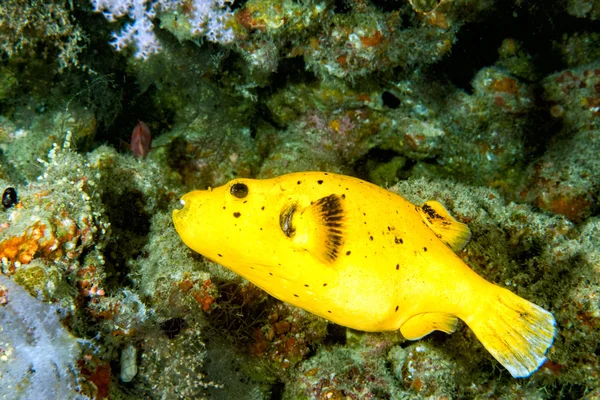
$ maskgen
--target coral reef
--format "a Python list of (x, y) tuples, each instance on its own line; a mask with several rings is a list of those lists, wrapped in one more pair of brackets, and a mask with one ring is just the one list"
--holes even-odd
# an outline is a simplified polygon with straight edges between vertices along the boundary
[[(110, 398), (309, 399), (378, 398), (597, 398), (600, 391), (600, 255), (599, 230), (600, 73), (597, 26), (600, 8), (598, 0), (505, 1), (493, 0), (324, 0), (242, 1), (176, 0), (37, 1), (7, 0), (0, 4), (0, 186), (0, 225), (0, 397), (28, 399), (27, 391), (52, 380), (67, 397)], [(189, 251), (175, 233), (170, 214), (184, 192), (218, 186), (236, 177), (270, 177), (301, 170), (325, 170), (358, 176), (395, 191), (417, 204), (435, 198), (473, 231), (472, 241), (458, 255), (480, 275), (552, 311), (559, 332), (545, 364), (529, 378), (515, 380), (493, 360), (463, 323), (452, 336), (435, 333), (417, 342), (406, 341), (396, 333), (355, 333), (278, 301), (219, 265)], [(63, 338), (63, 351), (50, 344), (55, 364), (42, 357), (29, 364), (15, 354), (35, 354), (50, 337)], [(12, 295), (36, 312), (24, 323)], [(19, 348), (18, 332), (39, 336)], [(26, 376), (21, 393), (11, 391)]]
[(580, 222), (595, 212), (597, 208), (596, 202), (599, 195), (598, 176), (599, 167), (595, 155), (600, 147), (598, 142), (600, 107), (600, 64), (582, 65), (578, 69), (561, 71), (548, 77), (544, 81), (545, 94), (553, 117), (560, 120), (562, 124), (562, 130), (543, 156), (530, 166), (528, 180), (520, 194), (523, 199), (540, 207), (565, 216), (576, 222)]
[(331, 349), (323, 348), (313, 357), (302, 364), (299, 369), (297, 377), (287, 385), (283, 395), (283, 399), (377, 399), (403, 395), (402, 387), (393, 379), (391, 371), (386, 367), (386, 349), (394, 342), (393, 338), (383, 334), (374, 335), (370, 334), (363, 338), (354, 341), (353, 346), (335, 346)]
[(79, 56), (85, 47), (86, 41), (86, 36), (83, 30), (64, 3), (58, 2), (52, 2), (48, 4), (38, 1), (11, 0), (0, 4), (0, 34), (3, 39), (0, 45), (0, 52), (7, 54), (9, 58), (16, 58), (24, 54), (32, 55), (40, 51), (39, 47), (44, 48), (44, 52), (52, 54), (58, 63), (58, 72), (73, 67), (80, 67)]

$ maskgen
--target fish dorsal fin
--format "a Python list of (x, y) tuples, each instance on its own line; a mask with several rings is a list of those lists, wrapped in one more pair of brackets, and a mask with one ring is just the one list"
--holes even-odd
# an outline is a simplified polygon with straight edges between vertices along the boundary
[(345, 217), (342, 197), (334, 194), (312, 201), (310, 206), (301, 209), (296, 205), (286, 208), (280, 217), (280, 224), (284, 233), (294, 241), (295, 245), (307, 251), (324, 264), (332, 264), (337, 258), (344, 241), (344, 229)]
[(437, 313), (425, 313), (413, 316), (404, 323), (400, 328), (402, 335), (409, 340), (418, 340), (436, 330), (444, 332), (449, 334), (454, 332), (457, 328), (458, 324), (457, 318), (450, 314), (449, 313)]
[(436, 234), (442, 241), (455, 251), (459, 251), (463, 249), (469, 241), (471, 237), (471, 232), (467, 225), (456, 221), (449, 213), (442, 204), (436, 201), (432, 200), (424, 203), (418, 210), (425, 222)]

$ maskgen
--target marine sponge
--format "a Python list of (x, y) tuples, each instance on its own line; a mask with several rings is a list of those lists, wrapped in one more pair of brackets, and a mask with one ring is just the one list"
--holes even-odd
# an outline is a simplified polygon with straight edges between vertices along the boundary
[(87, 398), (76, 392), (78, 388), (76, 362), (80, 352), (79, 342), (62, 325), (57, 315), (58, 307), (44, 303), (32, 297), (20, 286), (4, 276), (0, 276), (0, 399), (70, 399)]

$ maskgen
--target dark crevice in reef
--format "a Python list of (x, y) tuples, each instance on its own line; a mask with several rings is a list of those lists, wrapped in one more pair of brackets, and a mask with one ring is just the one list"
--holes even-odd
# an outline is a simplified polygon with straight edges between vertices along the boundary
[(270, 400), (279, 400), (283, 399), (283, 395), (285, 387), (285, 384), (281, 381), (276, 381), (271, 387), (271, 391)]
[[(395, 151), (388, 149), (382, 149), (377, 147), (372, 149), (365, 155), (354, 163), (353, 168), (357, 177), (364, 180), (370, 181), (371, 172), (383, 164), (390, 162), (397, 157), (406, 157)], [(407, 158), (405, 158), (404, 164), (400, 170), (398, 170), (396, 178), (399, 180), (406, 179), (410, 174), (410, 172), (415, 165), (417, 161)]]
[(109, 143), (118, 149), (125, 149), (130, 142), (133, 130), (139, 121), (143, 121), (149, 126), (153, 137), (157, 137), (160, 132), (165, 131), (172, 125), (173, 119), (173, 110), (163, 107), (158, 107), (155, 103), (155, 99), (160, 97), (159, 90), (153, 85), (146, 91), (142, 93), (132, 77), (124, 80), (129, 83), (123, 91), (123, 96), (120, 106), (121, 110), (110, 124), (111, 125), (100, 126), (95, 138), (97, 143)]
[(453, 46), (451, 54), (432, 68), (436, 72), (441, 76), (445, 75), (449, 79), (457, 86), (471, 94), (471, 82), (474, 76), (481, 68), (495, 64), (498, 60), (498, 50), (503, 40), (509, 37), (520, 42), (528, 53), (536, 55), (533, 61), (535, 67), (542, 76), (564, 67), (554, 53), (552, 42), (560, 39), (565, 32), (573, 31), (575, 26), (580, 31), (581, 24), (598, 25), (593, 23), (583, 22), (562, 12), (563, 6), (556, 0), (545, 2), (538, 1), (537, 4), (530, 4), (526, 7), (520, 7), (511, 2), (499, 2), (498, 7), (494, 9), (489, 17), (480, 22), (469, 23), (462, 27), (458, 33), (456, 42)]
[(315, 83), (318, 81), (314, 73), (306, 69), (303, 57), (299, 56), (297, 57), (287, 58), (280, 60), (277, 70), (269, 77), (270, 81), (269, 85), (259, 89), (259, 95), (269, 95), (274, 93), (281, 89), (287, 89), (291, 86), (302, 83), (308, 84)]
[(123, 285), (123, 281), (128, 274), (127, 261), (139, 257), (148, 241), (148, 236), (150, 232), (150, 226), (151, 216), (145, 212), (145, 201), (143, 193), (135, 190), (130, 190), (119, 194), (111, 193), (105, 195), (102, 199), (105, 209), (105, 214), (109, 219), (114, 240), (109, 242), (104, 252), (105, 258), (105, 269), (108, 275), (107, 281), (115, 279), (119, 286)]
[(324, 345), (344, 345), (346, 342), (346, 332), (347, 328), (330, 322), (327, 326), (327, 334), (323, 342)]

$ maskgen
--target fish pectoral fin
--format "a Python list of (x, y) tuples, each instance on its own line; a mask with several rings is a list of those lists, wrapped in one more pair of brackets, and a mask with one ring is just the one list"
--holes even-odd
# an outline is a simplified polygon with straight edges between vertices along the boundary
[(435, 232), (438, 237), (454, 251), (461, 251), (467, 244), (471, 237), (471, 232), (467, 225), (460, 222), (453, 218), (441, 203), (433, 200), (424, 203), (418, 210), (427, 225)]
[(418, 340), (436, 330), (444, 332), (449, 334), (454, 332), (457, 328), (458, 324), (458, 319), (454, 315), (446, 313), (424, 313), (413, 316), (400, 327), (401, 334), (408, 340)]
[(295, 244), (299, 247), (307, 251), (317, 259), (324, 264), (332, 264), (337, 258), (344, 242), (345, 230), (345, 214), (343, 204), (343, 197), (333, 194), (322, 198), (314, 202), (309, 206), (296, 213), (292, 220), (292, 224), (295, 230), (295, 234), (293, 238)]

